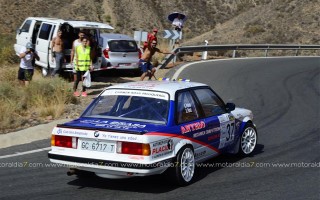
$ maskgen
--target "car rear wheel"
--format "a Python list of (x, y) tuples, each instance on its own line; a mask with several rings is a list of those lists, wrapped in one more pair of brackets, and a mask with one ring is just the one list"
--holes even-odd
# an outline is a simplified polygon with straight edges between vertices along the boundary
[(195, 161), (194, 154), (193, 150), (191, 146), (185, 146), (179, 151), (176, 158), (176, 162), (174, 164), (174, 177), (176, 181), (177, 184), (183, 186), (187, 185), (191, 183), (194, 176), (195, 168)]
[(257, 142), (257, 132), (255, 128), (252, 124), (247, 124), (245, 128), (240, 137), (240, 141), (239, 152), (241, 155), (246, 156), (250, 155), (255, 150)]

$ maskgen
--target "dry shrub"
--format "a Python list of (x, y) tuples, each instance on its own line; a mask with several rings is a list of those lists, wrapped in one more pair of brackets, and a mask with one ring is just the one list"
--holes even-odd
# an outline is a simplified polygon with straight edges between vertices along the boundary
[(0, 65), (0, 83), (3, 82), (17, 82), (17, 78), (18, 72), (19, 67), (17, 65), (13, 65), (4, 64)]
[[(71, 89), (69, 85), (65, 80), (58, 78), (50, 79), (52, 78), (43, 78), (36, 71), (35, 77), (27, 87), (20, 86), (16, 78), (17, 70), (13, 70), (13, 68), (9, 68), (5, 69), (1, 69), (1, 73), (0, 90), (0, 132), (3, 132), (4, 130), (17, 128), (25, 125), (30, 119), (35, 118), (42, 121), (48, 116), (52, 116), (49, 118), (57, 118), (61, 116), (65, 110), (65, 106), (70, 103), (77, 103), (77, 99), (73, 97)], [(15, 74), (15, 79), (11, 78), (12, 74)]]

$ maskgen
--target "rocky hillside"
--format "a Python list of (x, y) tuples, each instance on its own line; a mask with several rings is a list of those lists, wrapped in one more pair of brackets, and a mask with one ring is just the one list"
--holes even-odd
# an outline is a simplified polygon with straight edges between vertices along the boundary
[(320, 0), (196, 0), (177, 0), (173, 1), (167, 0), (96, 0), (91, 1), (81, 0), (72, 0), (68, 1), (58, 0), (45, 1), (35, 0), (20, 0), (14, 1), (0, 0), (1, 11), (0, 16), (0, 33), (14, 33), (26, 17), (31, 16), (58, 17), (56, 18), (99, 21), (111, 24), (115, 28), (114, 32), (126, 33), (132, 35), (134, 30), (142, 30), (147, 31), (157, 26), (160, 30), (171, 29), (171, 25), (166, 19), (168, 14), (175, 11), (182, 12), (188, 16), (183, 33), (183, 43), (189, 45), (203, 43), (204, 39), (209, 40), (210, 44), (251, 43), (289, 43), (320, 44)]

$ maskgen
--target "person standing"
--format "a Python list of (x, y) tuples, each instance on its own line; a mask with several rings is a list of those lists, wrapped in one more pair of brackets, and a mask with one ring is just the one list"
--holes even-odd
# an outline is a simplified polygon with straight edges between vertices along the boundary
[(140, 61), (139, 61), (142, 72), (143, 72), (140, 78), (141, 81), (143, 81), (146, 75), (149, 74), (149, 81), (153, 77), (156, 70), (154, 66), (151, 63), (153, 55), (157, 52), (159, 53), (168, 54), (174, 54), (170, 52), (164, 52), (159, 49), (156, 47), (157, 43), (157, 41), (153, 40), (148, 46), (141, 57)]
[(152, 33), (148, 33), (147, 40), (148, 41), (144, 42), (143, 50), (144, 52), (147, 48), (152, 42), (152, 41), (156, 41), (157, 43), (157, 37), (158, 29), (156, 28), (154, 28)]
[(74, 82), (75, 82), (77, 78), (76, 69), (75, 71), (76, 65), (76, 61), (75, 59), (76, 51), (75, 51), (77, 47), (78, 46), (82, 44), (82, 40), (85, 36), (85, 32), (82, 30), (80, 30), (78, 36), (79, 38), (75, 40), (74, 41), (72, 46), (71, 55), (71, 61), (73, 66)]
[(62, 37), (62, 30), (58, 30), (57, 36), (53, 38), (51, 43), (52, 57), (52, 63), (55, 59), (56, 65), (56, 66), (51, 75), (53, 77), (57, 75), (55, 74), (60, 74), (60, 72), (62, 68), (63, 63), (65, 59), (64, 58), (64, 45)]
[(180, 31), (182, 30), (184, 21), (183, 20), (180, 14), (178, 14), (178, 16), (173, 20), (172, 24), (175, 29), (175, 30)]
[(18, 79), (21, 85), (29, 85), (29, 84), (32, 79), (34, 72), (34, 68), (33, 61), (34, 59), (38, 60), (40, 59), (36, 51), (34, 50), (33, 45), (30, 41), (26, 45), (26, 47), (22, 47), (20, 50), (19, 56), (21, 60), (20, 63), (20, 65), (18, 73)]
[[(80, 94), (81, 93), (77, 92), (77, 88), (80, 81), (82, 81), (83, 77), (83, 76), (89, 69), (92, 70), (93, 68), (91, 54), (91, 49), (89, 45), (88, 44), (88, 38), (86, 37), (85, 36), (82, 40), (82, 44), (76, 47), (75, 54), (75, 58), (76, 64), (75, 68), (77, 77), (75, 82), (74, 83), (74, 88), (73, 86), (74, 92), (74, 96), (80, 96)], [(87, 95), (86, 91), (86, 87), (83, 85), (82, 84), (82, 89), (81, 96), (86, 97)]]

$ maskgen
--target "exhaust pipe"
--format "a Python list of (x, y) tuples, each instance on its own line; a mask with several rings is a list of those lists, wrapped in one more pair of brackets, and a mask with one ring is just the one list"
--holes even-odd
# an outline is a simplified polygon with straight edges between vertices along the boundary
[(76, 170), (74, 169), (69, 169), (71, 170), (67, 171), (67, 175), (70, 176), (75, 175), (76, 174)]

